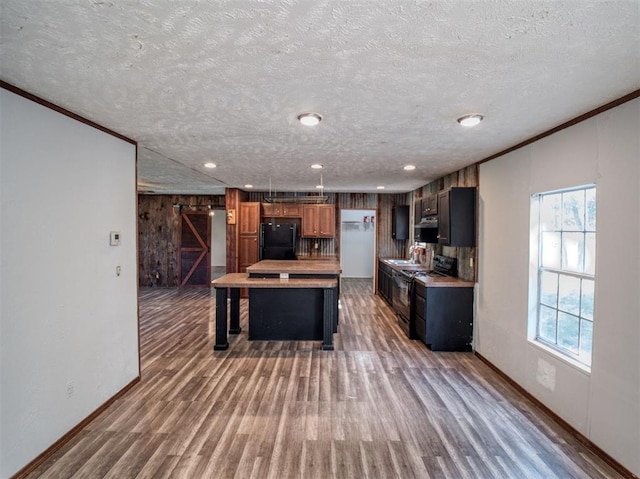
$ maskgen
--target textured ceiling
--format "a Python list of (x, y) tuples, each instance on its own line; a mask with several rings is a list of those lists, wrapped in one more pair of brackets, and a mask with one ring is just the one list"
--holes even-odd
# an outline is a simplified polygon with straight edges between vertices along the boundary
[[(592, 109), (640, 88), (640, 2), (591, 0), (525, 1), (275, 0), (252, 1), (140, 0), (2, 0), (0, 4), (0, 75), (1, 79), (138, 141), (140, 190), (161, 193), (221, 193), (224, 187), (241, 187), (249, 183), (259, 190), (314, 191), (321, 175), (309, 165), (320, 162), (326, 191), (368, 192), (383, 184), (388, 192), (406, 192), (518, 143)], [(472, 111), (485, 114), (485, 121), (474, 129), (463, 129), (454, 119)], [(322, 124), (312, 129), (298, 124), (295, 117), (306, 110), (323, 114)], [(417, 166), (414, 172), (403, 172), (402, 166), (411, 162)], [(211, 171), (202, 166), (210, 160), (219, 166)]]

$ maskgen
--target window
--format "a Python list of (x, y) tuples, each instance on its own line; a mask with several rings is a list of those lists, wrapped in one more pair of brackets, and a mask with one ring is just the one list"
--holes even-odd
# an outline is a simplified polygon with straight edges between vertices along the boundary
[(591, 366), (592, 337), (594, 314), (596, 228), (596, 186), (592, 185), (573, 189), (537, 194), (532, 197), (532, 222), (538, 233), (532, 237), (532, 251), (535, 255), (537, 266), (536, 275), (531, 276), (538, 284), (532, 285), (536, 300), (535, 326), (532, 331), (533, 340), (555, 349), (559, 353), (587, 366)]

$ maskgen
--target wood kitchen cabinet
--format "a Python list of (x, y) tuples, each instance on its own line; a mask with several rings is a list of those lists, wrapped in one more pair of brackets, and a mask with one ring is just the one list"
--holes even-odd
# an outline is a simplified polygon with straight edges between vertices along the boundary
[(432, 216), (438, 214), (438, 196), (435, 194), (431, 194), (426, 196), (422, 199), (422, 207), (421, 216)]
[(239, 272), (245, 272), (247, 267), (255, 263), (259, 260), (259, 236), (260, 214), (260, 203), (256, 202), (242, 202), (239, 206), (239, 228), (238, 251), (238, 262)]
[(256, 202), (242, 202), (239, 206), (239, 235), (258, 235), (260, 220), (260, 203)]
[(240, 235), (238, 245), (239, 268), (239, 272), (245, 272), (247, 267), (259, 261), (259, 240), (257, 235)]
[(476, 242), (476, 187), (453, 187), (437, 194), (438, 206), (438, 243), (443, 245), (465, 247), (475, 246)]
[(473, 325), (473, 287), (426, 287), (418, 282), (414, 282), (413, 307), (413, 321), (415, 334), (421, 340), (433, 351), (471, 351), (472, 347)]
[(393, 207), (392, 212), (392, 238), (396, 240), (405, 240), (409, 238), (409, 205), (401, 205)]
[[(260, 202), (240, 202), (239, 207), (238, 222), (239, 226), (238, 231), (238, 249), (237, 253), (238, 263), (238, 272), (242, 273), (246, 272), (246, 268), (259, 261), (259, 239), (260, 217)], [(240, 292), (241, 297), (245, 298), (248, 297), (248, 290), (244, 287)]]
[(423, 199), (417, 199), (414, 203), (414, 225), (418, 225), (420, 223), (422, 216), (422, 211)]
[(302, 216), (302, 205), (298, 204), (269, 203), (268, 203), (262, 203), (262, 217), (281, 217), (298, 218)]
[(389, 305), (392, 305), (392, 285), (393, 281), (392, 276), (392, 268), (379, 259), (378, 264), (377, 289), (380, 296), (382, 296)]
[(302, 221), (301, 236), (315, 238), (333, 238), (335, 235), (335, 205), (302, 205)]

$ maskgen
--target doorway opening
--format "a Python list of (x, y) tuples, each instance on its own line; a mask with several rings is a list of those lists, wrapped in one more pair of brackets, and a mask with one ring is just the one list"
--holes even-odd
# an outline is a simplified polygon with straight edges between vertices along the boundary
[(371, 279), (371, 284), (373, 289), (374, 269), (376, 263), (375, 250), (376, 228), (376, 209), (341, 209), (340, 257), (342, 272), (341, 276), (345, 278), (360, 278)]

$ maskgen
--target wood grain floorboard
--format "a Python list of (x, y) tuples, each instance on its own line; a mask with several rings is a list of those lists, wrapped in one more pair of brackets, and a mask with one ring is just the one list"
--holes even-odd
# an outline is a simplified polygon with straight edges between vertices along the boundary
[(335, 351), (322, 351), (320, 342), (247, 341), (247, 300), (241, 300), (241, 335), (230, 335), (228, 351), (213, 351), (215, 324), (215, 293), (207, 290), (144, 289), (140, 291), (140, 333), (142, 380), (28, 476), (32, 478), (268, 478), (426, 478), (459, 479), (506, 478), (620, 478), (616, 472), (471, 353), (435, 353), (404, 335), (387, 303), (372, 294), (370, 280), (344, 279), (341, 284), (340, 332), (334, 336)]

